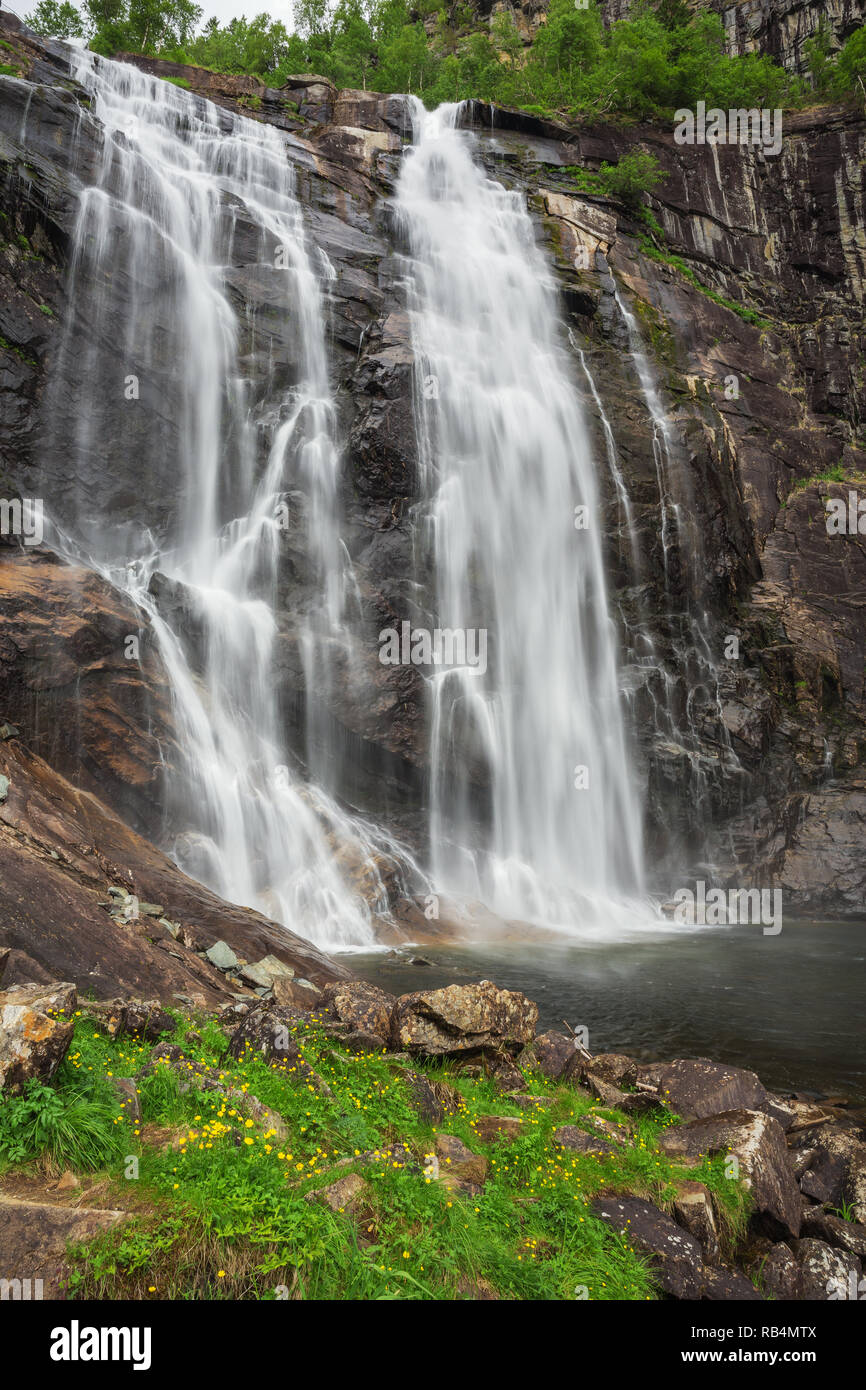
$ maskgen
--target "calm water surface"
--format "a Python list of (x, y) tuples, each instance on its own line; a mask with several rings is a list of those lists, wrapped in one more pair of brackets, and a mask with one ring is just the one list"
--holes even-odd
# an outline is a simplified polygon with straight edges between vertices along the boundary
[[(539, 1028), (562, 1028), (562, 1020), (588, 1027), (590, 1051), (621, 1051), (645, 1060), (703, 1056), (754, 1069), (768, 1087), (824, 1094), (847, 1094), (866, 1101), (866, 923), (801, 922), (785, 923), (779, 936), (764, 936), (756, 926), (709, 928), (618, 944), (539, 944), (531, 942), (422, 947), (399, 956), (351, 956), (350, 965), (358, 975), (394, 993), (488, 978), (502, 986), (522, 991), (539, 1004)], [(429, 967), (408, 964), (411, 954), (430, 960)]]

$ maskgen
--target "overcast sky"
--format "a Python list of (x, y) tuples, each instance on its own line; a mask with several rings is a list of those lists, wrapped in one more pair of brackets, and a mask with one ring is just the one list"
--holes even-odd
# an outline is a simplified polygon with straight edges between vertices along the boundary
[[(275, 19), (280, 19), (290, 31), (292, 27), (292, 9), (289, 0), (231, 0), (195, 0), (202, 6), (204, 22), (214, 14), (221, 22), (240, 16), (251, 18), (262, 12), (268, 13)], [(2, 8), (11, 10), (23, 19), (35, 6), (38, 0), (3, 0)], [(77, 7), (81, 7), (80, 0), (73, 0)]]

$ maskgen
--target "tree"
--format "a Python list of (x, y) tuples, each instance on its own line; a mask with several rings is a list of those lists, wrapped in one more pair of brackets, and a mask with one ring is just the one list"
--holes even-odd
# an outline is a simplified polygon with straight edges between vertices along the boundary
[(83, 38), (86, 32), (85, 21), (81, 14), (69, 0), (40, 0), (35, 9), (24, 21), (36, 33), (44, 36), (62, 39)]
[(645, 195), (651, 192), (667, 175), (659, 166), (655, 156), (635, 149), (620, 159), (616, 165), (602, 163), (599, 174), (603, 187), (609, 195), (618, 199), (634, 212), (641, 207)]
[(836, 70), (833, 82), (833, 94), (840, 96), (854, 95), (862, 104), (866, 104), (866, 27), (862, 27), (850, 36), (840, 53), (836, 63)]

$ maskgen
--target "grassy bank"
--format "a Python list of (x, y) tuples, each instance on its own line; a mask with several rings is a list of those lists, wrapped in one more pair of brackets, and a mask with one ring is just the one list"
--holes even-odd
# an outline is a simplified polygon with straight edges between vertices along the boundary
[[(315, 1020), (297, 1027), (300, 1061), (269, 1064), (249, 1053), (236, 1062), (225, 1056), (227, 1036), (213, 1020), (178, 1020), (173, 1038), (183, 1057), (149, 1066), (154, 1044), (110, 1037), (85, 1011), (77, 1015), (74, 1042), (52, 1085), (0, 1101), (0, 1163), (9, 1177), (43, 1179), (47, 1191), (63, 1169), (73, 1169), (82, 1184), (81, 1203), (125, 1208), (131, 1219), (73, 1254), (70, 1298), (171, 1298), (454, 1299), (462, 1298), (643, 1300), (657, 1296), (645, 1260), (591, 1214), (590, 1199), (601, 1190), (635, 1193), (669, 1207), (682, 1180), (697, 1178), (714, 1191), (729, 1240), (744, 1226), (747, 1199), (741, 1184), (725, 1179), (721, 1158), (685, 1170), (670, 1162), (657, 1148), (657, 1135), (675, 1119), (660, 1111), (632, 1119), (605, 1108), (573, 1085), (557, 1085), (526, 1071), (531, 1100), (523, 1107), (497, 1093), (492, 1081), (377, 1053), (353, 1054), (328, 1037)], [(440, 1132), (455, 1136), (488, 1162), (486, 1183), (475, 1193), (448, 1186), (448, 1163), (441, 1159), (438, 1179), (430, 1162)], [(616, 1128), (616, 1153), (599, 1155), (564, 1150), (552, 1137), (557, 1125), (576, 1124), (593, 1133), (599, 1120)], [(367, 1185), (341, 1211), (307, 1195), (355, 1172)], [(437, 1127), (419, 1115), (412, 1070), (426, 1079), (449, 1108)], [(517, 1138), (486, 1140), (478, 1133), (489, 1114), (522, 1119)], [(115, 1086), (119, 1078), (135, 1078), (141, 1121)]]

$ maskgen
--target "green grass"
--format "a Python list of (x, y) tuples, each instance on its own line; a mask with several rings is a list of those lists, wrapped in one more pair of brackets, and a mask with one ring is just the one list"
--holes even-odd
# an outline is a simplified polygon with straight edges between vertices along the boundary
[(678, 271), (697, 289), (708, 298), (736, 314), (744, 321), (760, 328), (770, 328), (770, 322), (755, 310), (727, 298), (703, 284), (695, 273), (681, 257), (664, 251), (647, 238), (640, 238), (640, 250), (648, 259), (668, 265)]
[[(68, 1293), (75, 1298), (268, 1298), (453, 1300), (469, 1297), (480, 1283), (508, 1300), (571, 1300), (585, 1288), (590, 1299), (647, 1300), (657, 1295), (644, 1259), (591, 1214), (589, 1203), (599, 1190), (633, 1192), (668, 1207), (683, 1177), (703, 1180), (718, 1197), (723, 1237), (733, 1242), (745, 1226), (746, 1190), (724, 1178), (720, 1159), (687, 1170), (672, 1163), (658, 1149), (658, 1135), (675, 1120), (661, 1111), (630, 1121), (578, 1090), (526, 1072), (531, 1092), (554, 1102), (523, 1111), (497, 1093), (491, 1080), (467, 1077), (431, 1064), (416, 1069), (457, 1089), (460, 1102), (439, 1126), (488, 1158), (488, 1181), (477, 1197), (451, 1191), (424, 1172), (425, 1155), (434, 1152), (436, 1131), (414, 1112), (402, 1063), (383, 1053), (349, 1054), (312, 1022), (296, 1032), (303, 1057), (327, 1084), (329, 1097), (286, 1061), (271, 1066), (252, 1053), (234, 1063), (225, 1057), (226, 1036), (212, 1020), (197, 1023), (202, 1041), (184, 1042), (188, 1024), (180, 1019), (174, 1038), (183, 1048), (189, 1089), (182, 1091), (176, 1071), (162, 1065), (137, 1081), (144, 1128), (131, 1125), (112, 1085), (113, 1078), (136, 1075), (151, 1056), (152, 1044), (110, 1038), (83, 1014), (49, 1102), (44, 1090), (0, 1105), (0, 1150), (20, 1164), (40, 1157), (40, 1142), (57, 1162), (109, 1178), (108, 1203), (133, 1211), (133, 1219), (76, 1251)], [(615, 1121), (629, 1137), (621, 1152), (600, 1156), (573, 1153), (554, 1144), (552, 1130), (563, 1123), (590, 1123), (595, 1115)], [(366, 1179), (370, 1191), (361, 1214), (335, 1213), (304, 1195), (355, 1170)], [(515, 1141), (483, 1145), (475, 1130), (479, 1115), (522, 1115), (523, 1129)], [(243, 1096), (254, 1096), (281, 1116), (288, 1130), (283, 1140), (251, 1117)], [(195, 1078), (195, 1065), (211, 1067), (235, 1096), (204, 1089)], [(403, 1143), (406, 1164), (389, 1157), (365, 1164), (361, 1155)], [(138, 1158), (138, 1178), (127, 1180), (128, 1155)], [(33, 1127), (33, 1107), (49, 1112), (40, 1129)], [(27, 1133), (27, 1142), (10, 1149), (8, 1138)], [(79, 1123), (86, 1103), (91, 1126)]]
[(823, 473), (811, 476), (805, 479), (796, 480), (795, 490), (802, 490), (821, 482), (846, 482), (846, 471), (840, 463), (828, 469)]
[(162, 79), (171, 84), (190, 91), (190, 82), (186, 79), (178, 77), (167, 76)]

